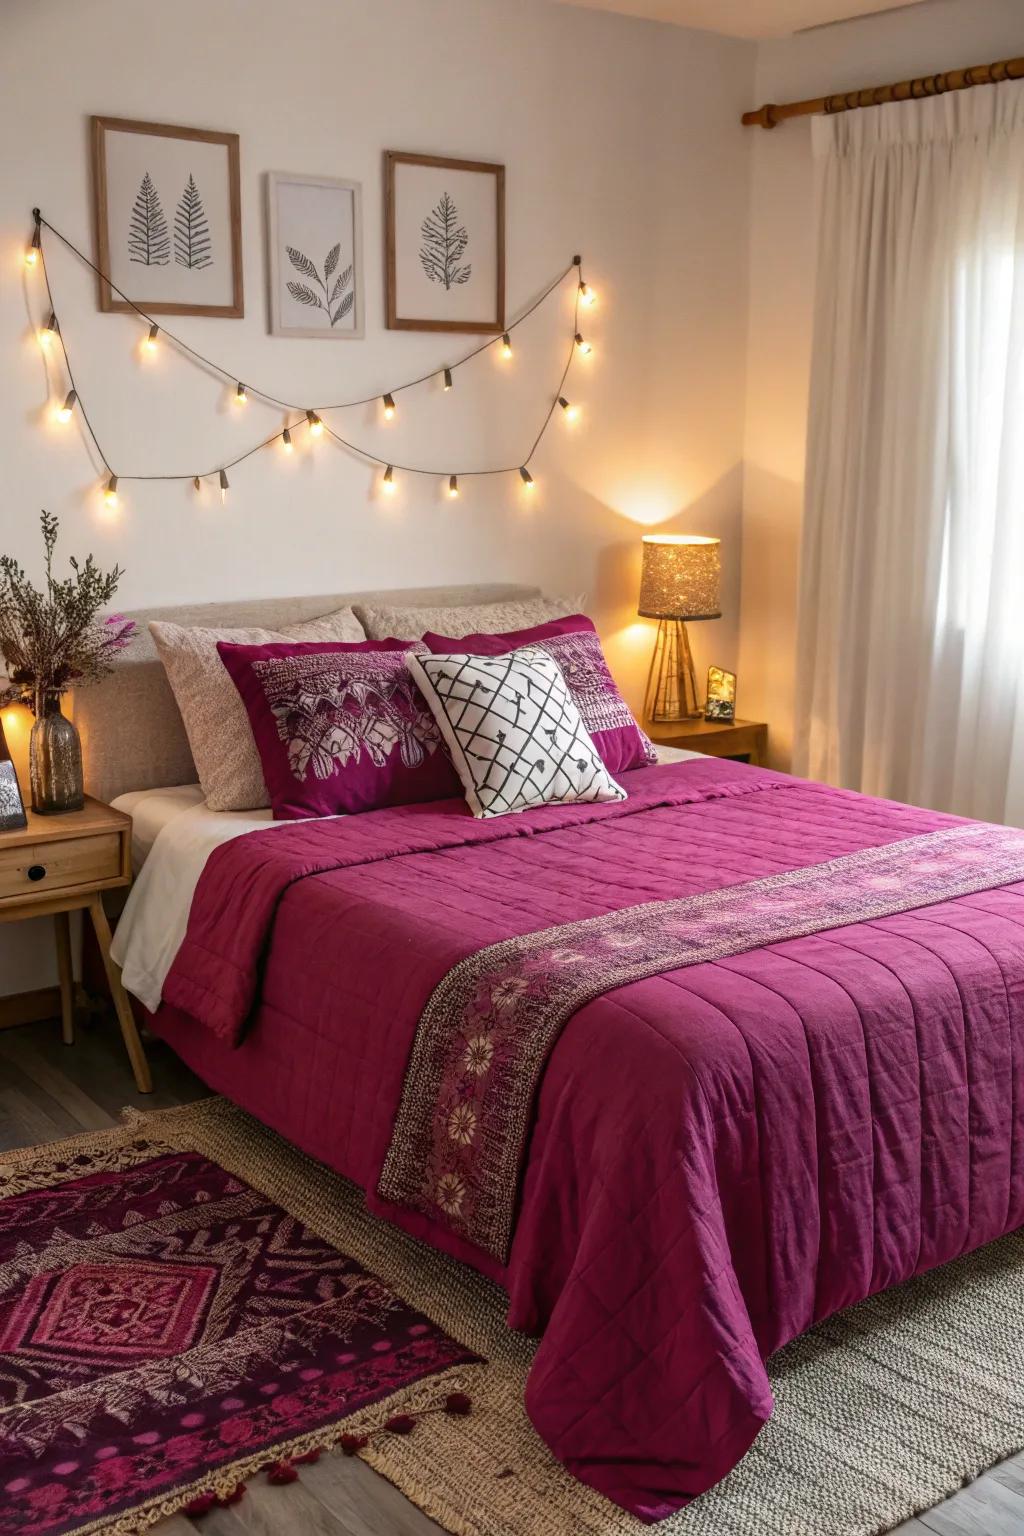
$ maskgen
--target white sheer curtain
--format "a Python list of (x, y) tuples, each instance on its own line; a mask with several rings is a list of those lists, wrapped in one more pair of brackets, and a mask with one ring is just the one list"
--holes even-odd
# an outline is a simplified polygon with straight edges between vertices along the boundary
[(1024, 83), (1010, 83), (817, 119), (813, 124), (819, 169), (819, 254), (802, 563), (796, 771), (867, 792), (1024, 826)]

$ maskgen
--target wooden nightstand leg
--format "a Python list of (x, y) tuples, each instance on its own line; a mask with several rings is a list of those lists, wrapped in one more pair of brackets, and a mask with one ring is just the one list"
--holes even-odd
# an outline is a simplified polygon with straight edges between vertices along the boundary
[(74, 1044), (75, 994), (71, 947), (69, 913), (60, 911), (54, 917), (59, 980), (60, 984), (62, 1024), (62, 1039), (65, 1046)]
[(122, 985), (119, 968), (110, 956), (111, 933), (100, 895), (96, 894), (90, 901), (89, 910), (122, 1034), (132, 1067), (137, 1087), (140, 1093), (150, 1093), (154, 1086), (128, 998)]

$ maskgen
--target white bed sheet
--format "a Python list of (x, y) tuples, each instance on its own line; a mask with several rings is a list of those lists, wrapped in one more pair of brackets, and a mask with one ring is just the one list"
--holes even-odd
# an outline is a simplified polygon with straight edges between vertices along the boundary
[[(143, 821), (142, 843), (155, 829), (114, 935), (110, 953), (122, 969), (122, 984), (152, 1012), (160, 1005), (163, 983), (185, 934), (193, 895), (209, 855), (224, 842), (251, 832), (293, 825), (291, 821), (273, 821), (271, 809), (235, 812), (209, 811), (197, 785), (168, 790), (136, 792), (121, 796), (113, 803)], [(659, 763), (679, 762), (703, 756), (699, 753), (668, 747), (657, 747)]]
[(112, 805), (132, 816), (132, 856), (133, 874), (138, 875), (158, 835), (165, 825), (184, 811), (204, 802), (203, 792), (198, 784), (128, 792), (114, 799)]

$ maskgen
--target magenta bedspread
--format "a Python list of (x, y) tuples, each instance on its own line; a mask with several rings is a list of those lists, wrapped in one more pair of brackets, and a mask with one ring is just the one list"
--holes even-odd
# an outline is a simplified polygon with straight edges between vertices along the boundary
[[(763, 1359), (822, 1316), (1024, 1223), (1024, 1149), (1019, 1105), (1024, 1084), (1024, 885), (1014, 884), (659, 975), (608, 991), (573, 1014), (553, 1047), (538, 1094), (514, 1238), (507, 1267), (427, 1219), (370, 1197), (372, 1207), (505, 1283), (512, 1325), (543, 1333), (526, 1396), (532, 1422), (571, 1471), (646, 1519), (657, 1519), (713, 1484), (741, 1457), (772, 1408)], [(417, 1022), (437, 982), (469, 954), (509, 936), (800, 868), (953, 824), (951, 819), (726, 763), (699, 762), (630, 772), (623, 805), (551, 809), (480, 826), (454, 802), (276, 829), (225, 845), (211, 858), (196, 894), (187, 938), (164, 989), (167, 1000), (202, 1023), (164, 1007), (155, 1023), (210, 1082), (372, 1192), (381, 1171)]]

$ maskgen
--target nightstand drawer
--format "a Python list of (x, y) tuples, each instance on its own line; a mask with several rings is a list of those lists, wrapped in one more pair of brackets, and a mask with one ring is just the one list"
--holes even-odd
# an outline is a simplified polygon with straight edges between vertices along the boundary
[(11, 848), (0, 847), (0, 901), (10, 898), (50, 894), (85, 884), (116, 879), (121, 875), (121, 839), (116, 831), (108, 834), (59, 839)]

